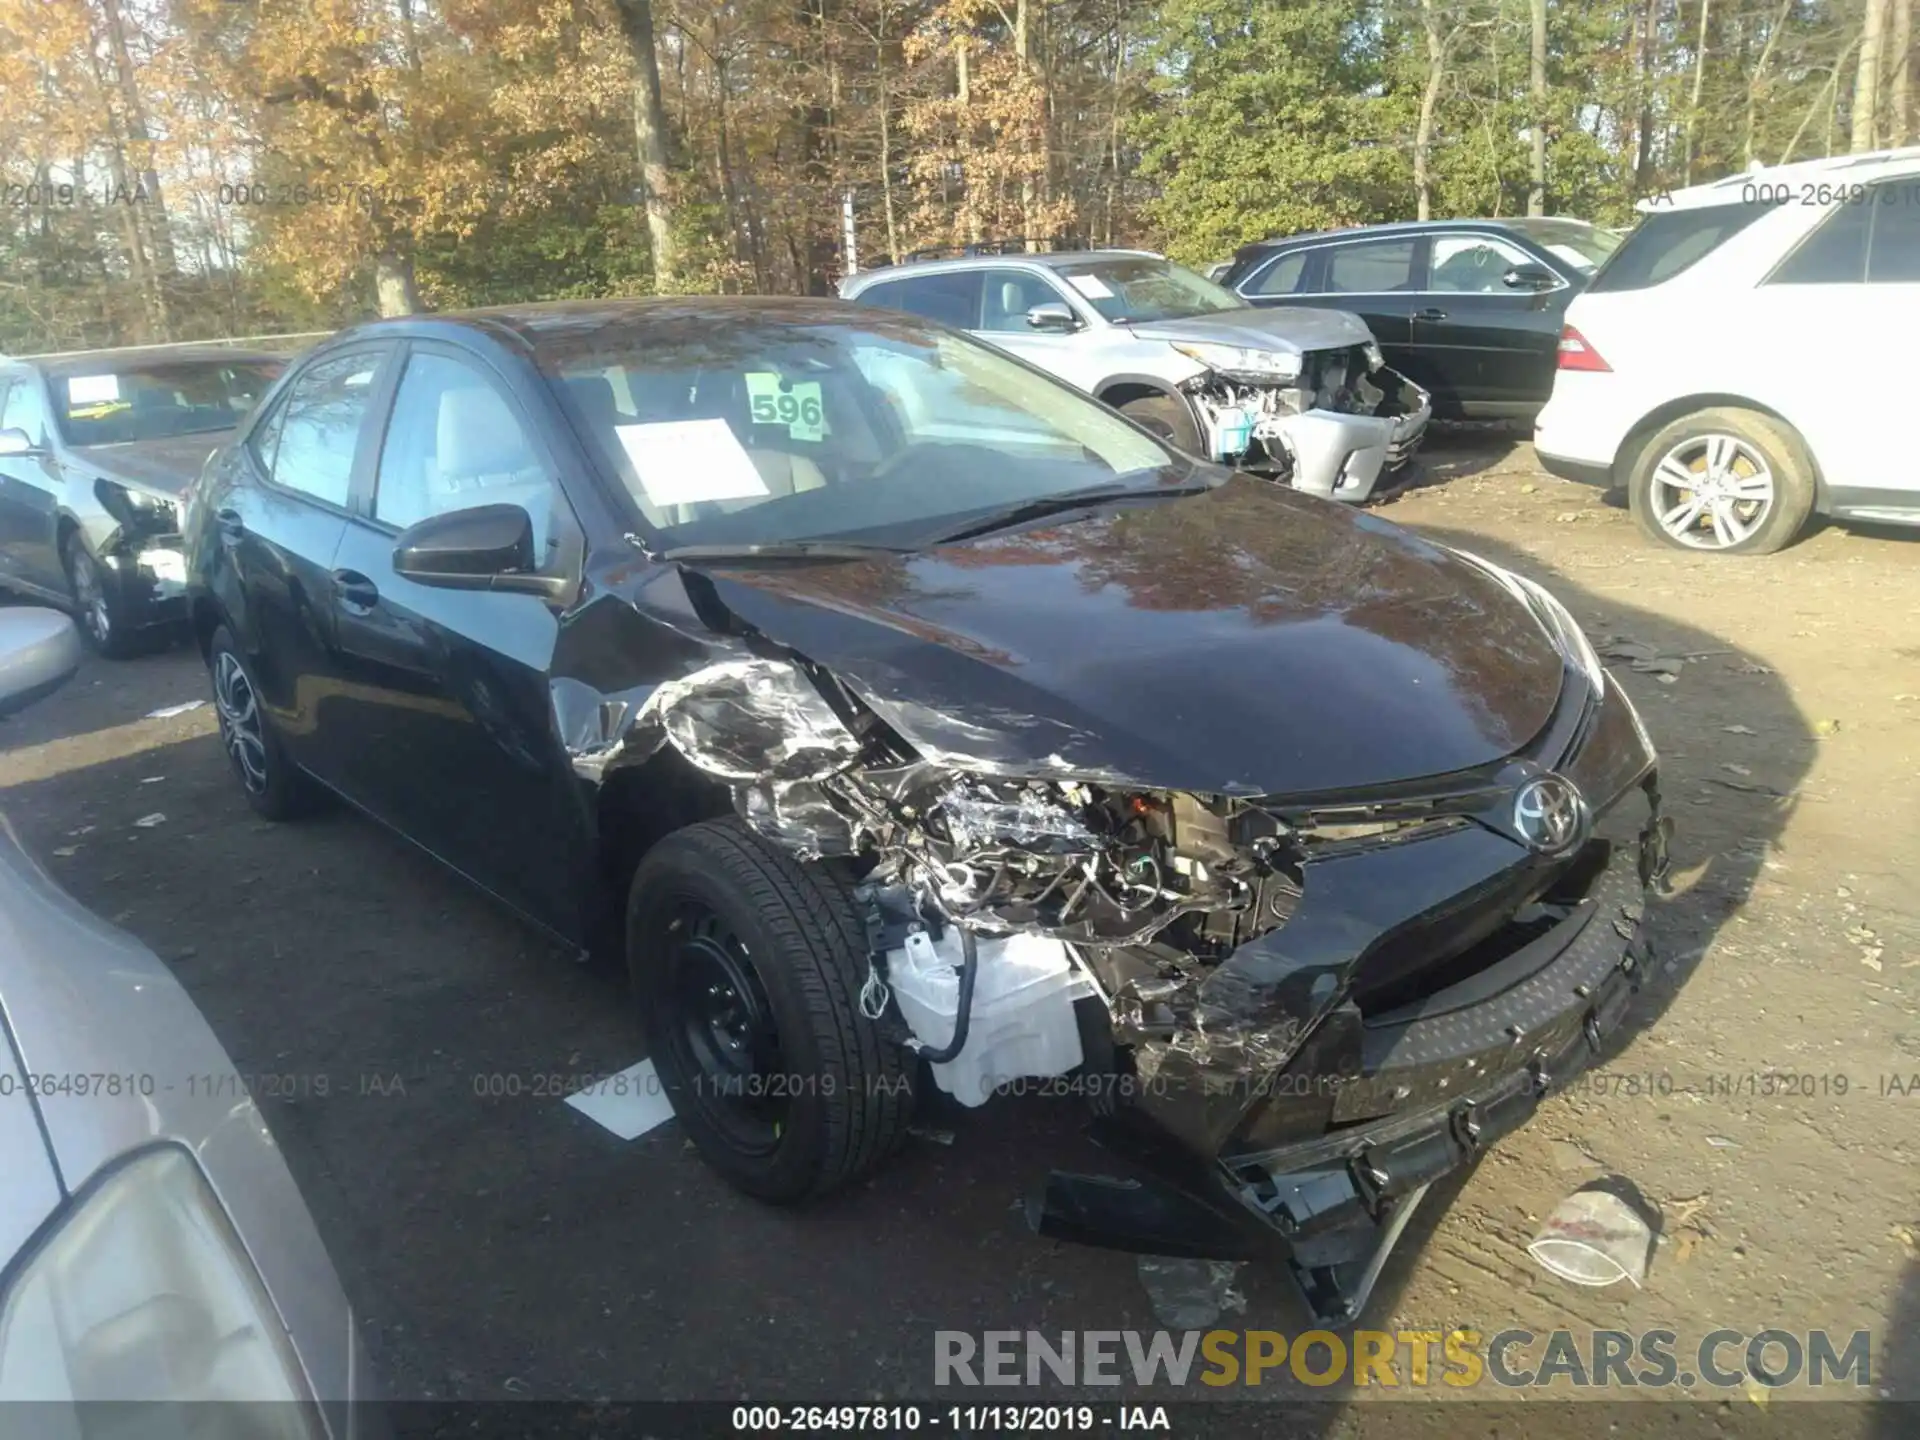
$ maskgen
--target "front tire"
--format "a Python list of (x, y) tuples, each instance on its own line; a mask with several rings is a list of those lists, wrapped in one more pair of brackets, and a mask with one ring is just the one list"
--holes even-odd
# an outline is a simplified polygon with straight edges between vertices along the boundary
[(913, 1108), (912, 1084), (901, 1053), (859, 1011), (858, 996), (866, 975), (866, 939), (846, 885), (823, 867), (803, 864), (731, 818), (693, 825), (666, 836), (649, 851), (633, 878), (627, 912), (627, 958), (656, 1070), (681, 1122), (705, 1161), (736, 1187), (764, 1201), (795, 1203), (821, 1196), (869, 1172), (903, 1144)]
[(1794, 541), (1805, 528), (1816, 501), (1812, 462), (1798, 436), (1780, 421), (1752, 410), (1713, 406), (1677, 420), (1650, 437), (1637, 456), (1628, 482), (1630, 511), (1643, 532), (1652, 539), (1675, 548), (1724, 554), (1773, 554)]
[(126, 609), (107, 567), (94, 556), (78, 531), (70, 531), (61, 547), (61, 558), (73, 599), (79, 631), (90, 649), (108, 659), (126, 659), (141, 653), (143, 635), (129, 624)]
[(1117, 407), (1121, 413), (1183, 452), (1205, 459), (1203, 439), (1191, 408), (1186, 401), (1176, 396), (1148, 395), (1128, 401)]
[(293, 820), (313, 810), (318, 793), (313, 781), (288, 758), (280, 738), (273, 729), (230, 632), (223, 625), (215, 631), (209, 645), (208, 662), (222, 744), (250, 806), (265, 819), (277, 821)]

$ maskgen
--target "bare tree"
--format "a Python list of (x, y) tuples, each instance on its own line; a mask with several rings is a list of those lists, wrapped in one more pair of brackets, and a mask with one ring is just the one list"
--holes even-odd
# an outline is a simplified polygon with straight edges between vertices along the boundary
[(1427, 65), (1413, 145), (1413, 167), (1418, 219), (1431, 219), (1431, 156), (1438, 102), (1444, 86), (1447, 63), (1452, 46), (1466, 31), (1491, 25), (1491, 21), (1460, 21), (1449, 27), (1444, 26), (1435, 0), (1420, 0), (1421, 23), (1426, 45)]
[(1530, 89), (1531, 111), (1529, 124), (1531, 144), (1530, 185), (1527, 205), (1528, 215), (1544, 215), (1546, 199), (1547, 35), (1546, 0), (1530, 0), (1531, 39), (1530, 58)]
[(1694, 71), (1688, 109), (1684, 125), (1683, 158), (1683, 184), (1691, 185), (1696, 124), (1700, 108), (1708, 48), (1708, 33), (1711, 10), (1711, 0), (1700, 0), (1700, 20), (1694, 58)]
[(1865, 0), (1865, 9), (1851, 110), (1851, 151), (1856, 153), (1873, 149), (1876, 141), (1879, 98), (1879, 84), (1888, 0)]

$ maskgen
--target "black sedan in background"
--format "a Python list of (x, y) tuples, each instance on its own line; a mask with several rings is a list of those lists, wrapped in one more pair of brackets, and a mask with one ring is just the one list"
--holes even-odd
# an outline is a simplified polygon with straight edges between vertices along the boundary
[(1512, 219), (1414, 222), (1314, 232), (1243, 246), (1219, 282), (1257, 306), (1321, 306), (1356, 312), (1367, 321), (1389, 364), (1431, 392), (1435, 417), (1530, 420), (1550, 397), (1566, 307), (1621, 241), (1617, 234), (1571, 218), (1521, 217)]
[(1310, 1224), (1315, 1271), (1373, 1245), (1395, 1205), (1514, 1126), (1617, 1025), (1639, 973), (1633, 936), (1664, 849), (1653, 750), (1566, 609), (1536, 584), (1379, 520), (1192, 459), (1066, 384), (966, 335), (908, 315), (820, 300), (600, 301), (368, 323), (301, 359), (193, 488), (187, 522), (191, 609), (234, 773), (257, 811), (277, 819), (336, 791), (574, 947), (622, 946), (664, 1089), (702, 1156), (742, 1190), (778, 1202), (817, 1196), (876, 1166), (902, 1142), (922, 1086), (978, 1106), (999, 1081), (1082, 1072), (1122, 1151), (1161, 1180), (1133, 1190), (1057, 1175), (1035, 1213), (1044, 1232), (1172, 1254), (1253, 1253)]
[(211, 345), (88, 351), (0, 360), (0, 587), (68, 606), (79, 618), (82, 634), (96, 651), (116, 658), (136, 652), (151, 629), (184, 620), (186, 610), (177, 500), (203, 464), (285, 367), (284, 357)]

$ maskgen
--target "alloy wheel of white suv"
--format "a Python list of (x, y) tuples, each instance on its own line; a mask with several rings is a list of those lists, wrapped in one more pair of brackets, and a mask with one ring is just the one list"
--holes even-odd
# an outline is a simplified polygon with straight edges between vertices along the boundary
[(1814, 488), (1803, 444), (1789, 429), (1760, 412), (1717, 406), (1685, 416), (1652, 435), (1641, 447), (1629, 481), (1629, 503), (1640, 528), (1654, 539), (1683, 549), (1766, 555), (1785, 547), (1802, 531), (1813, 508)]

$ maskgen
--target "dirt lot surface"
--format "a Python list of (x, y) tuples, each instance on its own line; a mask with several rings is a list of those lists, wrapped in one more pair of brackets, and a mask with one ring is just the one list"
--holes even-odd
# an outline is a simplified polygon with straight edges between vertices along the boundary
[[(1098, 1164), (1069, 1100), (996, 1101), (946, 1144), (923, 1142), (859, 1190), (806, 1213), (780, 1213), (736, 1197), (694, 1160), (673, 1124), (624, 1143), (544, 1093), (542, 1078), (621, 1070), (644, 1052), (617, 981), (551, 950), (399, 841), (347, 812), (284, 828), (254, 821), (223, 765), (209, 707), (155, 720), (147, 712), (208, 693), (197, 655), (181, 649), (120, 665), (91, 663), (68, 688), (0, 731), (0, 807), (78, 899), (151, 944), (191, 990), (243, 1074), (302, 1077), (294, 1095), (262, 1101), (335, 1257), (391, 1393), (408, 1398), (863, 1399), (932, 1393), (933, 1330), (1154, 1328), (1159, 1324), (1132, 1258), (1032, 1238), (1017, 1203), (1050, 1164)], [(1920, 537), (1829, 529), (1772, 560), (1722, 562), (1654, 548), (1599, 496), (1537, 473), (1526, 446), (1475, 437), (1442, 442), (1428, 460), (1434, 480), (1378, 512), (1543, 580), (1571, 606), (1639, 706), (1663, 756), (1666, 800), (1677, 821), (1676, 895), (1653, 913), (1657, 979), (1641, 996), (1627, 1042), (1418, 1218), (1366, 1316), (1379, 1329), (1673, 1329), (1687, 1348), (1712, 1329), (1873, 1332), (1872, 1390), (1920, 1400)], [(1570, 1189), (1605, 1172), (1628, 1177), (1662, 1210), (1664, 1233), (1644, 1289), (1579, 1290), (1540, 1272), (1523, 1250), (1539, 1219)], [(1299, 1331), (1304, 1320), (1281, 1277), (1248, 1269), (1222, 1325)], [(1374, 1409), (1346, 1390), (1310, 1392), (1313, 1432), (1371, 1434)], [(1783, 1410), (1820, 1391), (1686, 1390), (1723, 1418)], [(1909, 1432), (1855, 1404), (1800, 1412), (1830, 1440)], [(1479, 1409), (1469, 1431), (1436, 1416), (1432, 1433), (1528, 1433)]]

